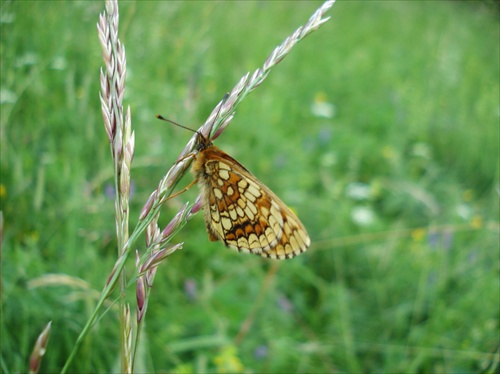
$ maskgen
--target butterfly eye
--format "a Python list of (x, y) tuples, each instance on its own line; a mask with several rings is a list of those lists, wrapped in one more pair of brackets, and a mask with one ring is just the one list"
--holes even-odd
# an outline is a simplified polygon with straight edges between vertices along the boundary
[(196, 146), (196, 151), (201, 152), (199, 151), (204, 151), (207, 147), (207, 146), (206, 142), (202, 141), (203, 142), (199, 142)]

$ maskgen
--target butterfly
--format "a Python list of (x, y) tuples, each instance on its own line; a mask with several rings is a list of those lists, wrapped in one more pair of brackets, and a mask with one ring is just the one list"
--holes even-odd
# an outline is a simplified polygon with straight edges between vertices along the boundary
[(194, 154), (191, 171), (196, 179), (191, 183), (197, 183), (201, 193), (201, 201), (204, 212), (204, 219), (210, 241), (221, 241), (228, 247), (243, 253), (250, 253), (273, 259), (288, 259), (306, 251), (310, 244), (310, 239), (304, 226), (293, 212), (266, 186), (260, 181), (240, 163), (217, 147), (206, 137), (196, 131), (198, 139)]

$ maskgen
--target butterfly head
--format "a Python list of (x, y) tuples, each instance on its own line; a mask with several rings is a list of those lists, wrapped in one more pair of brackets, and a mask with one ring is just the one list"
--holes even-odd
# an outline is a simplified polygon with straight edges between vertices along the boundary
[(204, 136), (203, 134), (198, 131), (196, 131), (196, 132), (198, 136), (197, 143), (195, 148), (197, 152), (203, 151), (211, 146), (212, 146), (212, 142), (210, 141), (208, 137)]

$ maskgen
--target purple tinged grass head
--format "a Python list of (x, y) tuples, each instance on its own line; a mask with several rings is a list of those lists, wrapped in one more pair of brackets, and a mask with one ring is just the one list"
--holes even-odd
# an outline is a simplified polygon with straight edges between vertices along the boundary
[(174, 217), (167, 225), (161, 234), (162, 240), (168, 240), (174, 231), (175, 232), (179, 227), (179, 226), (184, 218), (188, 211), (188, 203), (185, 203), (183, 206)]
[(38, 337), (30, 357), (29, 366), (29, 373), (38, 373), (42, 360), (43, 356), (45, 355), (50, 334), (51, 330), (51, 322), (49, 322), (41, 333)]
[(150, 195), (146, 203), (142, 209), (139, 218), (140, 220), (144, 220), (151, 210), (153, 204), (158, 197), (158, 192), (159, 191), (155, 190)]
[[(112, 6), (107, 6), (108, 14), (101, 14), (97, 26), (98, 34), (102, 49), (102, 55), (105, 65), (105, 70), (101, 69), (101, 89), (100, 98), (105, 127), (108, 138), (112, 144), (119, 133), (126, 134), (130, 127), (123, 123), (123, 112), (122, 101), (125, 88), (126, 69), (126, 59), (125, 50), (117, 37), (118, 31), (118, 14), (117, 3)], [(110, 9), (115, 13), (109, 13)]]
[(182, 247), (184, 243), (176, 243), (178, 244), (166, 246), (166, 248), (152, 252), (140, 267), (139, 274), (143, 274), (155, 268), (169, 256), (174, 252)]
[(146, 290), (145, 292), (144, 277), (140, 276), (137, 280), (136, 292), (137, 310), (137, 320), (139, 323), (142, 319), (144, 315), (145, 310)]
[(154, 267), (152, 268), (146, 272), (145, 276), (146, 282), (149, 288), (151, 288), (153, 285), (154, 278), (157, 270), (158, 268), (156, 267)]
[(195, 214), (200, 210), (203, 208), (203, 204), (201, 196), (198, 196), (198, 197), (195, 203), (192, 207), (190, 213), (191, 214)]
[(145, 234), (146, 240), (146, 246), (149, 248), (153, 248), (159, 240), (160, 236), (161, 235), (159, 226), (157, 224), (158, 215), (154, 217), (153, 218), (151, 222), (151, 223), (147, 226)]

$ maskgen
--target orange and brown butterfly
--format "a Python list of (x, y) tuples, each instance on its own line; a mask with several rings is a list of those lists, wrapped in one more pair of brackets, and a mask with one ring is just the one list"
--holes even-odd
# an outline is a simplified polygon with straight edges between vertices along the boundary
[(194, 183), (198, 183), (201, 193), (201, 199), (208, 236), (211, 241), (221, 240), (226, 246), (243, 253), (250, 253), (273, 259), (288, 259), (306, 251), (310, 244), (310, 239), (305, 228), (293, 212), (266, 186), (261, 182), (236, 160), (216, 147), (210, 140), (197, 131), (198, 140), (191, 170), (195, 177)]

